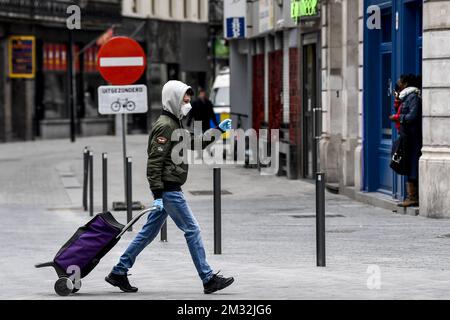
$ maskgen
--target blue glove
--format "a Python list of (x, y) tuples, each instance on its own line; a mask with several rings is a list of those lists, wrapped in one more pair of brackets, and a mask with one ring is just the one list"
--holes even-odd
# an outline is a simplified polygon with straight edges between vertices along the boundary
[(225, 120), (219, 124), (219, 128), (223, 131), (228, 131), (232, 129), (232, 121), (231, 119), (227, 119)]
[(155, 206), (156, 210), (160, 210), (159, 211), (164, 209), (163, 202), (163, 200), (161, 199), (156, 199), (155, 201), (154, 199), (153, 206), (154, 208)]

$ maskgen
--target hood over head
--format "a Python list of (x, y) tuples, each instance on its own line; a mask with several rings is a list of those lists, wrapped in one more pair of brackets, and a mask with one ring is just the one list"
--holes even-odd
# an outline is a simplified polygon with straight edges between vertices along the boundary
[(171, 80), (164, 85), (162, 92), (162, 100), (163, 110), (170, 112), (174, 115), (179, 119), (182, 117), (181, 112), (181, 107), (183, 104), (183, 100), (185, 95), (189, 90), (192, 91), (192, 88), (181, 81)]

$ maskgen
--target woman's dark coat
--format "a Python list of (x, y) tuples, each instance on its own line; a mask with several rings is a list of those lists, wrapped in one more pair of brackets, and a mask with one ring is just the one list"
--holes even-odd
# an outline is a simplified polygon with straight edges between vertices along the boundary
[(418, 179), (419, 160), (421, 156), (422, 142), (422, 98), (415, 92), (408, 95), (404, 98), (399, 119), (401, 125), (400, 130), (400, 134), (404, 139), (405, 155), (407, 168), (406, 170), (407, 174), (406, 175), (410, 180), (414, 180)]

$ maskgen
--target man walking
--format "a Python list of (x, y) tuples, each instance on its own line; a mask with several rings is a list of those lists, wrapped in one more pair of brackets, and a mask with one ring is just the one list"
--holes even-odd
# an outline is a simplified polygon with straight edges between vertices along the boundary
[(192, 106), (192, 111), (188, 114), (187, 126), (191, 126), (192, 121), (202, 121), (202, 127), (203, 133), (211, 128), (211, 120), (217, 128), (218, 124), (219, 125), (215, 114), (212, 102), (208, 98), (205, 89), (201, 88), (199, 91), (198, 99), (195, 100)]
[[(204, 293), (209, 294), (225, 288), (234, 282), (233, 278), (226, 278), (213, 271), (207, 261), (198, 223), (187, 203), (181, 188), (188, 178), (188, 163), (175, 164), (172, 160), (172, 149), (178, 143), (171, 141), (172, 134), (175, 130), (183, 128), (181, 120), (189, 113), (192, 108), (190, 104), (193, 89), (180, 81), (169, 81), (164, 87), (162, 93), (163, 113), (153, 126), (152, 132), (149, 138), (147, 175), (154, 198), (153, 206), (159, 208), (149, 214), (146, 224), (129, 246), (109, 275), (104, 279), (109, 283), (125, 292), (138, 292), (137, 288), (130, 285), (127, 274), (129, 270), (134, 264), (139, 253), (155, 239), (168, 216), (172, 218), (175, 223), (184, 233), (191, 256), (204, 287)], [(222, 133), (231, 129), (231, 120), (227, 119), (218, 126)], [(211, 142), (204, 142), (202, 147), (206, 148)]]

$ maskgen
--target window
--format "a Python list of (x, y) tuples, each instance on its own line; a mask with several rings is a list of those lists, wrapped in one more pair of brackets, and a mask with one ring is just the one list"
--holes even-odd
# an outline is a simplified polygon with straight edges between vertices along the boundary
[(169, 0), (168, 2), (169, 8), (169, 17), (173, 17), (173, 0)]
[(140, 0), (133, 0), (132, 3), (132, 12), (134, 13), (138, 13), (138, 1)]
[(188, 19), (188, 4), (189, 6), (188, 0), (184, 0), (183, 2), (184, 16), (185, 19)]
[(203, 0), (198, 0), (198, 7), (197, 5), (198, 13), (198, 20), (202, 20), (202, 4)]
[(155, 10), (156, 12), (155, 7), (155, 0), (151, 0), (151, 15), (155, 15)]

